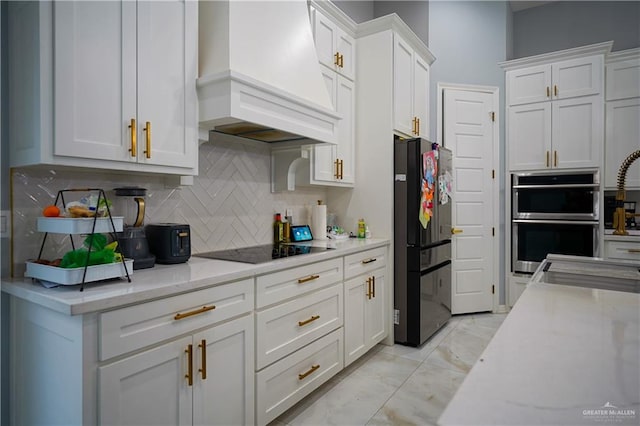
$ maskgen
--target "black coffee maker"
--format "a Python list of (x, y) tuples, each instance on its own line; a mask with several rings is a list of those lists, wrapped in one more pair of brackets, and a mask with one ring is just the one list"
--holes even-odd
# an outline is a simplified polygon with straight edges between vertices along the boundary
[(123, 215), (124, 219), (124, 226), (123, 231), (117, 234), (120, 250), (124, 257), (134, 260), (133, 267), (134, 270), (150, 268), (155, 265), (155, 256), (150, 251), (143, 224), (145, 215), (145, 201), (146, 189), (137, 187), (122, 187), (120, 188), (115, 188), (114, 210), (116, 215)]

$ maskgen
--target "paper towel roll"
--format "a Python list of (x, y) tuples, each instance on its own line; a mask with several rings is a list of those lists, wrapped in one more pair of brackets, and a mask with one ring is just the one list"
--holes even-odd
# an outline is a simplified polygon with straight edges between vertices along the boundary
[(312, 207), (311, 228), (312, 234), (314, 240), (326, 240), (326, 225), (327, 205), (315, 205)]

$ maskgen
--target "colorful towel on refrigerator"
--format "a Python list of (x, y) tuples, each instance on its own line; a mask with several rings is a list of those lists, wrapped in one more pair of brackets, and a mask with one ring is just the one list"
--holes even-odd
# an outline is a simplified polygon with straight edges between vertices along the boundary
[(422, 226), (426, 229), (433, 214), (433, 206), (435, 190), (435, 184), (437, 173), (437, 150), (433, 150), (428, 152), (423, 153), (422, 159), (423, 163), (422, 168), (423, 172), (422, 181), (422, 186), (420, 206), (419, 217)]

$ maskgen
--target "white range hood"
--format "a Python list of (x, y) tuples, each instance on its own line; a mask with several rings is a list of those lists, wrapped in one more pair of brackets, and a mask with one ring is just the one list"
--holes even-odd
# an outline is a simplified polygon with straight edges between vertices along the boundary
[(306, 0), (253, 0), (230, 0), (224, 1), (199, 1), (199, 78), (197, 82), (199, 105), (200, 128), (266, 142), (278, 142), (285, 145), (299, 145), (322, 142), (337, 144), (337, 124), (341, 116), (334, 111), (321, 73), (313, 39)]

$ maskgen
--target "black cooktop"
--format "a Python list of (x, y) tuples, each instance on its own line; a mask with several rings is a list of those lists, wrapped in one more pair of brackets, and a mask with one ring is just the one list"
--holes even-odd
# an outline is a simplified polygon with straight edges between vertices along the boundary
[(266, 245), (254, 246), (234, 249), (193, 254), (193, 256), (212, 259), (233, 261), (247, 263), (255, 264), (267, 262), (277, 259), (311, 253), (323, 252), (331, 249), (324, 247), (316, 247), (308, 245), (294, 244), (279, 244), (277, 245), (270, 244)]

